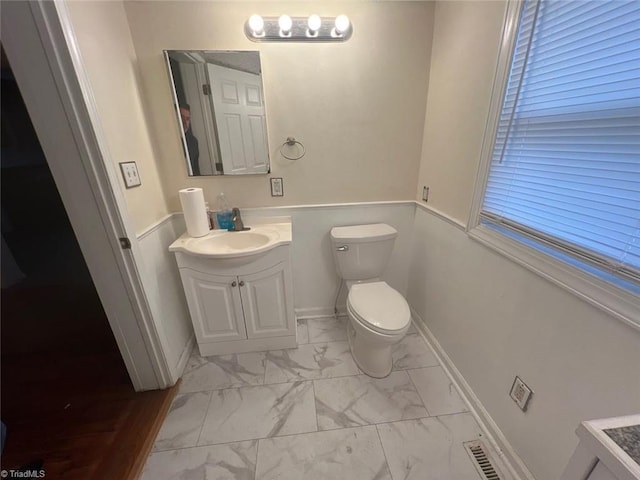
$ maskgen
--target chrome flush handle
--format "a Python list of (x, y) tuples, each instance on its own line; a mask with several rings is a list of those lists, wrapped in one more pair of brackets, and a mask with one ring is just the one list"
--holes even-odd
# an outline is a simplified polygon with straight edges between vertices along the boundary
[(337, 247), (336, 250), (342, 252), (348, 251), (349, 250), (349, 246), (347, 245), (342, 245), (344, 246)]

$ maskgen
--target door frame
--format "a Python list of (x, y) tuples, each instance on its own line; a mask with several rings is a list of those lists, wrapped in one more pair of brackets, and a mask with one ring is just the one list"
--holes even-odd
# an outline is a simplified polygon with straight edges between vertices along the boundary
[[(165, 388), (175, 383), (165, 355), (167, 345), (164, 331), (154, 321), (143, 286), (141, 274), (142, 257), (113, 161), (110, 157), (94, 99), (81, 60), (64, 2), (43, 1), (3, 2), (1, 36), (3, 45), (33, 124), (109, 322), (133, 385), (136, 391)], [(128, 238), (131, 244), (131, 249), (121, 249), (120, 238)]]

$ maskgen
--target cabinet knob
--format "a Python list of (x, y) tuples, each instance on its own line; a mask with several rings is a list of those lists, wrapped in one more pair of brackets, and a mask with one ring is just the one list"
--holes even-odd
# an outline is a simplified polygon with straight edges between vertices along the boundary
[(245, 285), (245, 282), (241, 280), (239, 283), (239, 284), (241, 287)]
[(235, 281), (233, 281), (231, 285), (232, 287), (236, 287), (237, 286), (237, 282)]

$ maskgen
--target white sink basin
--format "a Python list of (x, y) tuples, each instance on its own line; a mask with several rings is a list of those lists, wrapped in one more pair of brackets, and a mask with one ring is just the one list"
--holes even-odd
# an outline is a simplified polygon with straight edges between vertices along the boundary
[(241, 231), (239, 232), (228, 232), (213, 236), (206, 236), (201, 240), (199, 239), (193, 242), (195, 248), (204, 252), (219, 252), (234, 253), (239, 251), (254, 250), (264, 246), (272, 240), (273, 235), (248, 231)]
[(232, 258), (250, 256), (267, 252), (279, 245), (291, 243), (291, 223), (270, 223), (261, 225), (252, 225), (248, 231), (231, 232), (224, 230), (213, 230), (208, 234), (202, 237), (194, 238), (185, 233), (170, 246), (168, 250), (183, 252), (188, 254), (213, 258)]

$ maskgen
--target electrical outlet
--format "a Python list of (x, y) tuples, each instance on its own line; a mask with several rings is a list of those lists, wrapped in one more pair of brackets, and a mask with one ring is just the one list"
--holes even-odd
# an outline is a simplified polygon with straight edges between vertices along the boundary
[(123, 162), (119, 163), (125, 184), (126, 188), (130, 188), (142, 185), (138, 172), (137, 167), (135, 162)]
[(522, 411), (526, 411), (530, 400), (534, 392), (524, 383), (520, 377), (516, 376), (510, 391), (510, 396), (514, 401), (518, 405)]
[(423, 201), (428, 202), (429, 191), (429, 187), (427, 186), (423, 186), (422, 199)]
[(272, 178), (270, 179), (271, 185), (271, 196), (282, 196), (284, 195), (283, 190), (283, 180), (280, 176), (276, 178)]

